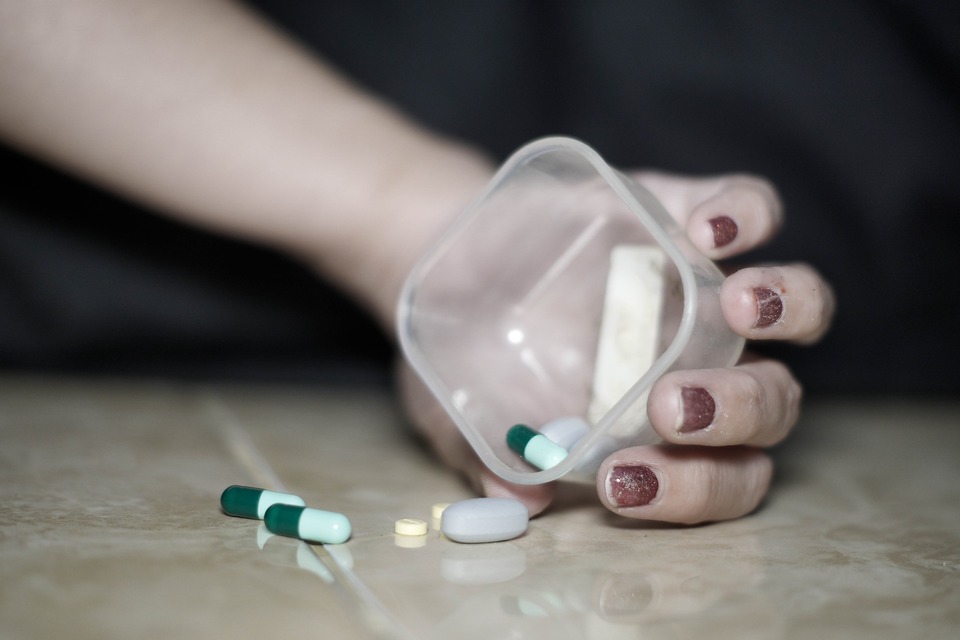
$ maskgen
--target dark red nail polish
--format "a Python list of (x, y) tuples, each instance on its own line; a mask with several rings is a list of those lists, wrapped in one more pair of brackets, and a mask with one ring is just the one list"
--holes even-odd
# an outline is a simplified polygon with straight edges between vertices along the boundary
[(722, 215), (710, 219), (709, 222), (712, 228), (715, 247), (722, 247), (728, 245), (737, 237), (738, 231), (738, 227), (735, 221), (730, 217), (726, 215)]
[(716, 409), (716, 405), (713, 397), (706, 389), (699, 387), (685, 387), (681, 389), (682, 409), (682, 421), (679, 430), (682, 433), (694, 432), (705, 428), (713, 422)]
[(783, 302), (780, 296), (772, 290), (767, 288), (758, 287), (753, 289), (754, 296), (757, 302), (757, 319), (753, 328), (765, 328), (771, 326), (781, 319), (783, 312)]
[(635, 507), (647, 505), (656, 498), (659, 488), (659, 482), (657, 476), (649, 466), (637, 465), (639, 466), (616, 466), (609, 473), (607, 477), (607, 492), (609, 500), (618, 507)]

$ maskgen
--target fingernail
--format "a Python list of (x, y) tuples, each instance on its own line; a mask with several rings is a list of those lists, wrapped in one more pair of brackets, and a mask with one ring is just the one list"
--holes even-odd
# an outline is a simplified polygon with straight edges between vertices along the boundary
[(738, 227), (735, 221), (730, 217), (726, 215), (720, 215), (709, 220), (713, 233), (715, 247), (722, 247), (728, 245), (737, 237), (738, 231)]
[(765, 328), (771, 326), (781, 319), (783, 312), (783, 302), (780, 296), (772, 290), (768, 288), (756, 287), (753, 291), (757, 304), (757, 319), (753, 328)]
[(647, 505), (656, 498), (659, 488), (659, 482), (656, 474), (650, 467), (642, 465), (636, 466), (616, 466), (608, 474), (606, 482), (607, 496), (611, 503), (619, 507), (635, 507)]
[(714, 399), (708, 391), (701, 387), (683, 387), (681, 391), (682, 406), (681, 423), (678, 432), (685, 433), (697, 431), (705, 428), (713, 422), (716, 408)]

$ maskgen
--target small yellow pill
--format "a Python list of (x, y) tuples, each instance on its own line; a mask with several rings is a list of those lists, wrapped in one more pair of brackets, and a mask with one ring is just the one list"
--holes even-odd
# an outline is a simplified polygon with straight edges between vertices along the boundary
[(421, 536), (426, 534), (428, 529), (426, 522), (422, 520), (409, 518), (404, 518), (396, 521), (394, 530), (396, 534), (410, 536)]
[(432, 517), (436, 519), (441, 519), (443, 511), (448, 507), (450, 503), (437, 503), (432, 506)]

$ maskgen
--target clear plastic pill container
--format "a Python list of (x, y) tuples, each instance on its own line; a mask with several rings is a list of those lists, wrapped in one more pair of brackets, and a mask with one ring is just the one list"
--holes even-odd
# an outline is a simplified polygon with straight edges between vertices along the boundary
[[(655, 380), (669, 370), (729, 366), (739, 358), (744, 341), (729, 330), (719, 307), (720, 270), (689, 243), (683, 230), (647, 190), (610, 166), (589, 146), (569, 138), (554, 137), (535, 141), (521, 148), (505, 162), (482, 194), (467, 207), (409, 275), (399, 304), (398, 327), (403, 352), (485, 464), (504, 479), (525, 485), (564, 479), (591, 482), (601, 460), (617, 449), (659, 440), (646, 419), (646, 396)], [(562, 418), (580, 418), (590, 427), (558, 465), (539, 471), (507, 447), (506, 434), (517, 422), (536, 428)]]

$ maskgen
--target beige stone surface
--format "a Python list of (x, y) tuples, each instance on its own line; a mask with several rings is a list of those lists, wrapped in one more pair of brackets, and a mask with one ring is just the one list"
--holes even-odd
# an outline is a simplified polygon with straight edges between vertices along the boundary
[[(812, 403), (796, 435), (779, 452), (776, 486), (760, 511), (738, 521), (695, 527), (676, 527), (625, 521), (599, 507), (590, 489), (567, 485), (554, 509), (533, 521), (527, 535), (507, 543), (459, 546), (434, 531), (413, 540), (392, 533), (397, 518), (431, 519), (431, 505), (471, 497), (459, 479), (439, 467), (407, 432), (390, 395), (378, 390), (279, 388), (0, 378), (0, 638), (444, 638), (954, 638), (960, 628), (960, 403), (888, 400)], [(257, 521), (227, 517), (219, 511), (219, 493), (231, 483), (290, 490), (314, 506), (348, 514), (355, 534), (345, 545), (326, 547), (270, 536)]]

